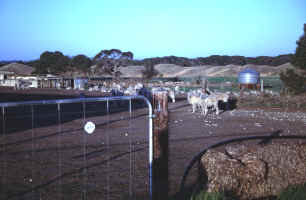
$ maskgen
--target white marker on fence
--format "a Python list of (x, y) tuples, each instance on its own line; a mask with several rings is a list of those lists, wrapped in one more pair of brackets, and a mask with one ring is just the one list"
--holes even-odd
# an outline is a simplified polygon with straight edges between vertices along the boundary
[(95, 124), (94, 123), (89, 121), (89, 122), (86, 123), (84, 127), (84, 129), (88, 134), (92, 134), (94, 132), (95, 128)]

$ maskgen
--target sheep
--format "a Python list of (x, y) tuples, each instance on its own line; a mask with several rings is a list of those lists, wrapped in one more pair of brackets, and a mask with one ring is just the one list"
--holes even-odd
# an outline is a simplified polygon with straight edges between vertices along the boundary
[(110, 94), (111, 92), (111, 96), (123, 96), (124, 94), (124, 93), (117, 89), (111, 89)]
[(174, 104), (175, 102), (175, 91), (171, 90), (169, 90), (168, 93), (168, 95), (171, 99)]
[(227, 103), (229, 99), (229, 94), (225, 93), (213, 93), (213, 95), (215, 95), (217, 97), (218, 101), (224, 101), (222, 102)]
[(207, 97), (208, 98), (202, 99), (204, 100), (200, 102), (202, 110), (202, 114), (205, 116), (207, 115), (208, 111), (209, 108), (213, 108), (211, 109), (216, 110), (216, 114), (218, 115), (219, 114), (218, 101), (217, 97), (215, 95), (211, 95)]
[(192, 113), (194, 113), (198, 107), (199, 108), (200, 108), (202, 104), (202, 100), (200, 96), (191, 96), (188, 101), (189, 101), (189, 102), (192, 106)]
[(153, 97), (152, 92), (148, 89), (145, 87), (143, 87), (138, 90), (137, 91), (137, 95), (141, 95), (146, 97), (151, 103), (153, 99)]
[(192, 113), (194, 113), (195, 112), (197, 108), (201, 110), (203, 110), (202, 107), (202, 102), (208, 95), (201, 92), (201, 90), (197, 90), (199, 91), (192, 91), (187, 93), (187, 100), (192, 106)]
[(213, 93), (205, 98), (204, 100), (199, 103), (201, 103), (202, 113), (205, 117), (207, 115), (209, 107), (216, 111), (216, 114), (219, 115), (219, 107), (218, 105), (219, 101), (224, 101), (222, 102), (227, 103), (229, 99), (229, 95), (225, 93)]
[(172, 103), (175, 103), (175, 91), (172, 90), (172, 89), (165, 87), (153, 87), (152, 90), (153, 94), (155, 92), (162, 91), (166, 91), (168, 95), (169, 98), (171, 99)]
[(130, 86), (124, 90), (124, 94), (127, 95), (128, 95), (132, 96), (137, 95), (137, 89), (136, 91), (135, 87)]

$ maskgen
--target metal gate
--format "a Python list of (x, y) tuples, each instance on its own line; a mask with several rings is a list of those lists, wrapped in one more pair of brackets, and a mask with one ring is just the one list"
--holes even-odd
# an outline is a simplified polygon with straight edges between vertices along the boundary
[(1, 110), (0, 159), (0, 199), (27, 199), (32, 200), (63, 199), (67, 200), (72, 199), (90, 199), (149, 199), (152, 195), (151, 185), (153, 152), (152, 145), (152, 107), (149, 101), (143, 96), (125, 96), (123, 97), (84, 98), (56, 100), (0, 103)]

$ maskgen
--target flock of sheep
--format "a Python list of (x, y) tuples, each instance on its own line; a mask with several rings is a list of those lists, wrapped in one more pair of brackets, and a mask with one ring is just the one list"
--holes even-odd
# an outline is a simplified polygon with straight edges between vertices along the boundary
[(205, 116), (207, 115), (209, 110), (215, 111), (218, 116), (220, 112), (219, 107), (219, 103), (220, 101), (226, 103), (227, 106), (228, 104), (229, 98), (229, 94), (225, 93), (218, 93), (212, 92), (206, 89), (204, 90), (199, 90), (192, 91), (187, 94), (187, 98), (188, 102), (192, 105), (192, 110), (193, 114), (197, 109), (200, 109), (201, 113)]
[(211, 111), (215, 111), (217, 115), (220, 113), (219, 104), (220, 101), (224, 103), (228, 104), (229, 98), (230, 97), (228, 93), (212, 92), (208, 88), (204, 89), (198, 89), (190, 91), (186, 94), (181, 90), (180, 86), (177, 85), (173, 87), (162, 86), (158, 85), (148, 85), (148, 87), (145, 87), (144, 84), (139, 82), (132, 84), (117, 83), (113, 82), (107, 87), (101, 87), (101, 91), (109, 93), (113, 96), (121, 96), (125, 95), (129, 96), (142, 95), (148, 98), (149, 100), (152, 99), (154, 93), (159, 92), (166, 92), (171, 102), (175, 103), (176, 95), (184, 93), (187, 97), (188, 103), (192, 105), (192, 112), (195, 113), (198, 109), (205, 116)]

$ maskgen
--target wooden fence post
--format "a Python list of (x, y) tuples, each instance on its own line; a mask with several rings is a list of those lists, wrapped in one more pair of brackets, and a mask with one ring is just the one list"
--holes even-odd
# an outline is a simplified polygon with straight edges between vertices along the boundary
[(153, 178), (153, 200), (160, 200), (168, 198), (168, 116), (168, 92), (157, 92), (153, 94), (153, 111), (155, 116), (153, 120)]

